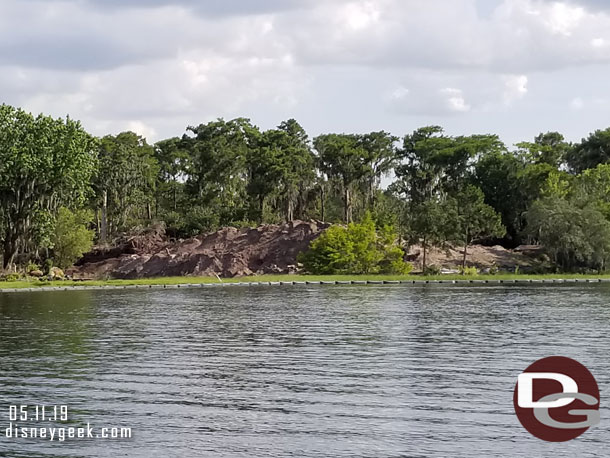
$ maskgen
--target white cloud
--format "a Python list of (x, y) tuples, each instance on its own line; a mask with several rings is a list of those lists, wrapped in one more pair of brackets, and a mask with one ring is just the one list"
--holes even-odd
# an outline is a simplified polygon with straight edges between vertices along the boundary
[(148, 139), (151, 141), (158, 140), (156, 130), (150, 126), (146, 125), (143, 121), (135, 120), (127, 123), (125, 130), (128, 130), (134, 132), (143, 137)]
[(391, 92), (391, 99), (397, 100), (401, 100), (405, 98), (410, 94), (410, 90), (407, 88), (402, 86), (398, 86), (396, 89)]
[(583, 109), (585, 105), (584, 100), (580, 97), (574, 97), (570, 103), (570, 107), (574, 110), (576, 110), (578, 111)]
[(348, 28), (357, 31), (369, 28), (379, 21), (380, 13), (374, 2), (368, 1), (366, 2), (356, 2), (347, 4), (343, 7), (340, 15)]
[(440, 91), (446, 98), (447, 105), (449, 110), (455, 112), (466, 112), (470, 111), (471, 107), (467, 104), (463, 94), (462, 90), (454, 88), (445, 88)]
[(509, 105), (515, 101), (525, 97), (528, 92), (528, 77), (525, 75), (511, 75), (504, 78), (505, 85), (504, 96), (504, 102)]
[(547, 12), (546, 24), (554, 34), (555, 33), (567, 36), (571, 36), (573, 32), (581, 23), (586, 14), (584, 8), (563, 3), (553, 3)]
[[(219, 117), (246, 116), (276, 124), (286, 117), (305, 117), (318, 132), (334, 130), (333, 123), (343, 129), (366, 125), (385, 129), (384, 122), (404, 130), (404, 116), (413, 117), (413, 122), (470, 120), (473, 124), (491, 119), (490, 112), (523, 118), (519, 110), (531, 103), (555, 107), (554, 101), (535, 80), (556, 77), (565, 87), (587, 86), (584, 75), (593, 64), (597, 75), (610, 73), (610, 15), (601, 1), (496, 0), (484, 15), (480, 10), (481, 0), (242, 0), (206, 2), (191, 0), (123, 0), (5, 0), (0, 3), (0, 93), (5, 101), (33, 110), (80, 118), (96, 135), (131, 126), (156, 137), (179, 135), (187, 125)], [(595, 106), (592, 94), (582, 93), (582, 115)], [(596, 92), (603, 93), (605, 86), (598, 82)], [(508, 118), (497, 129), (505, 129)]]

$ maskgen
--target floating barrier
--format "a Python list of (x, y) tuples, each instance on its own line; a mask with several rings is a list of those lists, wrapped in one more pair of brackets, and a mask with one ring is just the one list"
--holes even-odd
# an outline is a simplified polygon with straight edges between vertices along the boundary
[(571, 279), (488, 279), (484, 280), (476, 279), (426, 280), (369, 280), (315, 281), (309, 280), (303, 281), (255, 282), (229, 282), (207, 283), (190, 283), (170, 285), (166, 284), (136, 285), (101, 285), (49, 286), (18, 288), (0, 288), (0, 293), (33, 292), (78, 291), (109, 290), (148, 289), (185, 289), (238, 286), (246, 287), (275, 286), (297, 286), (320, 285), (435, 285), (488, 285), (519, 284), (589, 284), (610, 283), (610, 278)]

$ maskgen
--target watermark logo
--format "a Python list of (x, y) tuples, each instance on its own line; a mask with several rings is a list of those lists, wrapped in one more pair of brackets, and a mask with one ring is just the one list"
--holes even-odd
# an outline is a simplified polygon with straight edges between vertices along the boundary
[(600, 402), (599, 389), (596, 380), (587, 368), (573, 359), (555, 356), (538, 360), (527, 368), (519, 377), (515, 387), (513, 401), (516, 414), (523, 427), (537, 438), (551, 442), (564, 442), (577, 438), (601, 420), (599, 412)]

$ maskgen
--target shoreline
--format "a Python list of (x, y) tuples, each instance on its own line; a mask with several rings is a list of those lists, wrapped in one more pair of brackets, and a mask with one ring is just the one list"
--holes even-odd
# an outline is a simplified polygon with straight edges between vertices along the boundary
[(67, 291), (133, 289), (158, 289), (239, 286), (286, 286), (309, 285), (420, 285), (432, 284), (455, 285), (480, 284), (562, 284), (577, 283), (581, 284), (600, 283), (610, 283), (610, 275), (528, 275), (503, 274), (493, 275), (463, 276), (459, 275), (421, 276), (348, 275), (332, 276), (275, 275), (221, 279), (210, 277), (163, 277), (150, 279), (71, 281), (58, 281), (42, 282), (35, 280), (27, 280), (11, 282), (0, 282), (0, 293), (23, 292)]

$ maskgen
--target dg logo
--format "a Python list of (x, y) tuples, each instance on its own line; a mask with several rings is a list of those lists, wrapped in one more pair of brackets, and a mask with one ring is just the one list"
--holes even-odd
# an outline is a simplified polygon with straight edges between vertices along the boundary
[(515, 411), (519, 420), (525, 429), (537, 438), (552, 442), (565, 442), (576, 438), (600, 422), (600, 396), (596, 380), (586, 367), (573, 359), (555, 356), (542, 359), (529, 366), (518, 378), (513, 397)]

